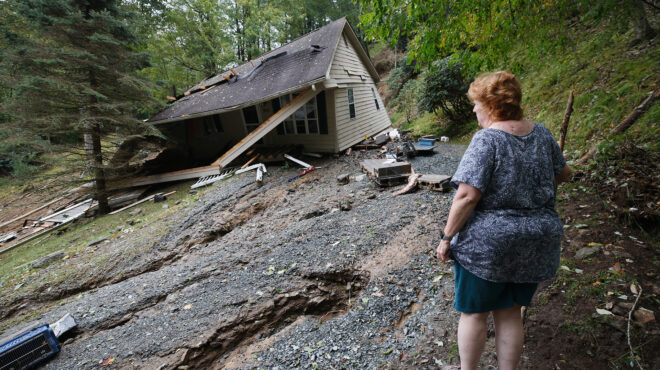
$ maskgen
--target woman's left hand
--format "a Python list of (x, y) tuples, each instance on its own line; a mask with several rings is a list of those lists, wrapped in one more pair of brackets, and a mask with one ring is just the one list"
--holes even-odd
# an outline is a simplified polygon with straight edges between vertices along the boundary
[(449, 254), (450, 245), (450, 241), (445, 240), (441, 240), (438, 246), (436, 251), (437, 255), (437, 258), (442, 262), (448, 262), (450, 261)]

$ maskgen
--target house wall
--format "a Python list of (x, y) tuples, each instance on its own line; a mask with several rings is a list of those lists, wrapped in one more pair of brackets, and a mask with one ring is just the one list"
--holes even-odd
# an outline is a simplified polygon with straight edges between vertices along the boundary
[[(371, 136), (383, 131), (392, 125), (376, 86), (373, 80), (359, 58), (353, 46), (347, 37), (342, 33), (330, 71), (331, 79), (337, 82), (338, 87), (335, 91), (335, 106), (337, 138), (336, 151), (341, 151), (363, 140), (365, 136)], [(349, 112), (347, 89), (353, 88), (356, 117), (351, 120)], [(372, 92), (373, 87), (378, 103), (379, 109), (376, 108)]]
[[(324, 153), (332, 153), (336, 152), (336, 127), (334, 119), (334, 89), (326, 90), (325, 91), (328, 130), (328, 134), (307, 134), (297, 135), (293, 134), (279, 135), (276, 129), (267, 134), (264, 138), (265, 144), (273, 146), (290, 145), (302, 145), (306, 151)], [(274, 113), (268, 115), (263, 117), (264, 120)]]

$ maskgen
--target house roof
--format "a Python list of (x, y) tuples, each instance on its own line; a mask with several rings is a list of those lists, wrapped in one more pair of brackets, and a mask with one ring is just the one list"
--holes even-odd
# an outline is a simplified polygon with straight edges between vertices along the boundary
[[(253, 60), (221, 74), (209, 77), (190, 89), (180, 98), (148, 120), (153, 123), (163, 123), (191, 117), (198, 117), (235, 109), (270, 99), (288, 92), (296, 90), (324, 80), (331, 63), (341, 34), (345, 27), (350, 30), (350, 38), (357, 40), (344, 17), (296, 39)], [(374, 67), (360, 46), (363, 62), (365, 58), (370, 70)]]

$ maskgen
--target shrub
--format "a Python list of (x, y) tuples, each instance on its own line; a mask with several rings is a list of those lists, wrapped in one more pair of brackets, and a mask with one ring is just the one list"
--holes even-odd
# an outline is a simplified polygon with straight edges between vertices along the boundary
[(466, 95), (469, 85), (463, 77), (462, 70), (462, 65), (458, 63), (450, 63), (447, 58), (435, 62), (429, 67), (423, 78), (418, 106), (420, 110), (436, 113), (440, 109), (446, 117), (453, 123), (463, 123), (472, 117), (471, 109), (471, 105)]

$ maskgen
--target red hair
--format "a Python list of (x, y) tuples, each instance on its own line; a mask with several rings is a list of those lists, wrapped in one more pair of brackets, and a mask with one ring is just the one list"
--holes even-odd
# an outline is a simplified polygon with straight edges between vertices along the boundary
[(523, 118), (523, 111), (520, 105), (522, 94), (520, 83), (510, 71), (499, 71), (479, 76), (470, 86), (468, 92), (468, 97), (472, 102), (479, 101), (486, 107), (491, 110), (490, 118), (495, 121), (514, 120), (519, 120)]

